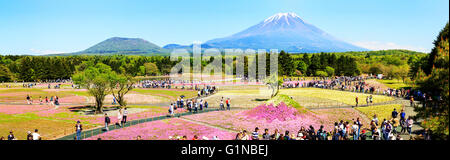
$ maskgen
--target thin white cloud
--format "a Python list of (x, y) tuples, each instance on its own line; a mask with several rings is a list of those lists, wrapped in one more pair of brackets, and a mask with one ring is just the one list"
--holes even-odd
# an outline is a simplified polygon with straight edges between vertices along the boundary
[(48, 50), (41, 50), (32, 48), (30, 49), (29, 49), (32, 53), (36, 55), (51, 54), (66, 53), (62, 51)]
[(353, 44), (358, 46), (372, 50), (379, 50), (398, 49), (403, 49), (422, 52), (428, 53), (432, 49), (427, 49), (423, 47), (419, 46), (401, 45), (391, 42), (382, 42), (374, 41), (371, 41), (367, 42), (353, 42)]

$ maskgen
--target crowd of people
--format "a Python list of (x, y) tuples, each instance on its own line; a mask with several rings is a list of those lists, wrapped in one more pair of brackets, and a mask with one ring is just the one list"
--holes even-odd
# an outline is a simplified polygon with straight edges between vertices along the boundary
[[(45, 103), (47, 105), (55, 106), (58, 107), (60, 103), (59, 101), (59, 97), (57, 96), (50, 96), (50, 98), (49, 98), (46, 96), (43, 100), (42, 96), (39, 96), (39, 99), (37, 103), (39, 103), (39, 105), (43, 105)], [(33, 102), (33, 97), (29, 95), (28, 94), (26, 98), (27, 104), (32, 105), (33, 105), (34, 101)]]
[[(277, 129), (270, 133), (270, 130), (266, 128), (262, 133), (257, 126), (251, 133), (246, 130), (243, 130), (237, 133), (234, 140), (403, 140), (402, 135), (409, 135), (409, 140), (415, 140), (420, 139), (427, 140), (431, 140), (431, 131), (427, 130), (422, 134), (417, 137), (412, 137), (412, 129), (414, 121), (411, 117), (407, 117), (406, 112), (402, 109), (399, 114), (395, 108), (392, 112), (390, 119), (384, 119), (380, 122), (375, 114), (368, 127), (362, 127), (364, 126), (360, 119), (360, 118), (353, 119), (352, 122), (344, 121), (335, 122), (333, 129), (327, 131), (322, 124), (317, 131), (311, 124), (308, 128), (302, 127), (295, 133), (287, 130), (283, 132)], [(169, 137), (169, 139), (176, 140), (188, 140), (187, 136), (182, 137), (178, 136), (176, 137)], [(196, 134), (191, 140), (198, 140), (200, 139)], [(210, 140), (206, 137), (203, 137), (202, 140)], [(219, 139), (216, 135), (211, 139)]]
[[(127, 123), (128, 112), (127, 107), (122, 107), (124, 108), (119, 108), (118, 112), (117, 113), (117, 119), (118, 119), (116, 123), (114, 124), (119, 126), (121, 127)], [(105, 125), (104, 131), (105, 129), (105, 131), (109, 131), (109, 124), (111, 124), (111, 120), (107, 113), (104, 114), (105, 120), (104, 118)]]
[(138, 82), (135, 86), (135, 87), (140, 88), (167, 88), (165, 89), (178, 88), (174, 85), (181, 86), (180, 89), (188, 89), (199, 90), (199, 85), (210, 82), (211, 81), (199, 81), (187, 80), (183, 80), (163, 79), (157, 79), (159, 80), (153, 79), (155, 80), (142, 80)]
[(172, 84), (175, 82), (172, 80), (166, 79), (162, 79), (164, 80), (142, 80), (138, 83), (138, 87), (143, 88), (166, 88), (170, 89)]
[(382, 95), (398, 97), (410, 99), (410, 98), (415, 96), (416, 100), (425, 100), (431, 98), (426, 96), (427, 95), (419, 90), (408, 89), (406, 88), (397, 89), (393, 88), (383, 88), (379, 86), (372, 84), (367, 83), (366, 80), (377, 78), (374, 76), (342, 76), (340, 77), (335, 77), (331, 78), (325, 77), (314, 78), (311, 80), (307, 80), (304, 78), (285, 78), (283, 83), (282, 88), (304, 88), (308, 87), (328, 89), (332, 89), (346, 91), (356, 92), (361, 93)]
[[(40, 134), (39, 135), (39, 130), (37, 129), (35, 129), (33, 133), (31, 131), (27, 131), (26, 141), (27, 140), (42, 140), (42, 138)], [(7, 135), (7, 140), (18, 140), (18, 138), (14, 135), (13, 131), (10, 131), (8, 137)], [(0, 140), (4, 140), (6, 139), (2, 136), (1, 135)]]
[[(168, 112), (170, 117), (171, 116), (175, 116), (174, 115), (175, 110), (179, 108), (183, 109), (185, 107), (189, 112), (193, 112), (195, 113), (204, 109), (208, 109), (209, 105), (208, 101), (201, 99), (204, 97), (206, 97), (216, 93), (216, 87), (207, 85), (202, 88), (200, 88), (197, 86), (195, 86), (195, 90), (197, 91), (197, 97), (184, 100), (184, 96), (180, 96), (176, 101), (176, 102), (170, 104)], [(229, 98), (226, 100), (226, 104), (229, 109), (230, 106), (230, 100)], [(223, 103), (223, 96), (220, 102), (221, 109), (222, 109)]]

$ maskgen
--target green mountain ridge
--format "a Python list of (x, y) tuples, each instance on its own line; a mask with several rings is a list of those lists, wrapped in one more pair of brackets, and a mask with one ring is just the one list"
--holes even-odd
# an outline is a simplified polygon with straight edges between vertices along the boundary
[(161, 55), (168, 54), (169, 51), (141, 38), (130, 38), (116, 37), (112, 37), (97, 44), (83, 51), (72, 53), (67, 53), (70, 55), (82, 55), (86, 54), (93, 55), (113, 55), (117, 54), (136, 55)]
[[(163, 48), (146, 40), (139, 38), (112, 37), (97, 44), (85, 50), (78, 52), (69, 53), (53, 54), (46, 56), (60, 56), (83, 55), (106, 55), (104, 56), (113, 55), (134, 55), (157, 56), (169, 56), (172, 49)], [(391, 50), (365, 51), (359, 51), (337, 52), (323, 52), (326, 53), (334, 53), (338, 55), (348, 55), (359, 56), (363, 55), (374, 56), (384, 55), (413, 54), (423, 54), (422, 52), (418, 52), (414, 51), (399, 49), (393, 49)], [(304, 54), (306, 53), (296, 53), (290, 54)], [(311, 52), (306, 54), (312, 54)], [(187, 52), (192, 52), (191, 50)]]

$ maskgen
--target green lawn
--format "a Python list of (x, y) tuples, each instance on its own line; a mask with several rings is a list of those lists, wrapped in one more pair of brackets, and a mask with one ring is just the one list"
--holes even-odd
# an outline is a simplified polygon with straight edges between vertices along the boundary
[(392, 80), (375, 80), (385, 85), (390, 88), (398, 89), (406, 87), (411, 87), (411, 85), (403, 83), (403, 81), (402, 80), (394, 79)]
[(378, 120), (381, 121), (384, 119), (390, 120), (392, 118), (391, 114), (395, 107), (398, 113), (400, 113), (402, 108), (402, 105), (398, 104), (391, 104), (389, 105), (383, 105), (364, 107), (357, 107), (356, 109), (360, 111), (364, 114), (369, 118), (372, 119), (375, 113), (376, 115), (377, 113)]
[(284, 102), (286, 105), (291, 106), (297, 109), (300, 113), (305, 113), (310, 111), (307, 109), (306, 109), (293, 99), (292, 100), (289, 96), (281, 94), (278, 94), (278, 95), (274, 97), (266, 102), (267, 104), (271, 104), (277, 105), (282, 102)]
[[(366, 97), (371, 96), (368, 94), (358, 93), (343, 91), (331, 90), (327, 89), (311, 88), (297, 88), (295, 89), (282, 89), (279, 94), (284, 94), (289, 96), (298, 97), (316, 99), (317, 103), (321, 103), (325, 100), (329, 101), (333, 101), (337, 103), (341, 103), (349, 105), (355, 105), (355, 99), (357, 95), (359, 98), (359, 104), (363, 104), (367, 103), (365, 101)], [(378, 103), (383, 102), (390, 101), (394, 100), (394, 98), (385, 96), (377, 95), (372, 95), (373, 97), (373, 103)], [(301, 102), (298, 103), (302, 104)]]
[[(6, 137), (9, 133), (9, 131), (13, 131), (16, 138), (20, 140), (26, 140), (26, 132), (29, 131), (33, 132), (35, 129), (39, 129), (39, 132), (44, 140), (53, 139), (57, 137), (65, 134), (74, 132), (73, 129), (75, 121), (66, 120), (58, 119), (51, 117), (42, 117), (37, 115), (33, 113), (29, 113), (12, 115), (0, 113), (0, 136)], [(88, 124), (84, 124), (84, 128), (87, 129), (95, 126)], [(56, 116), (62, 116), (66, 117), (70, 115), (64, 114), (59, 114)]]
[(0, 89), (0, 101), (12, 101), (25, 100), (27, 95), (30, 95), (33, 99), (34, 100), (39, 100), (39, 96), (40, 97), (45, 100), (45, 97), (55, 96), (62, 97), (70, 96), (75, 94), (87, 94), (87, 92), (83, 93), (83, 91), (65, 91), (49, 90), (39, 89), (29, 88), (27, 89)]
[(197, 91), (187, 90), (183, 90), (165, 89), (133, 89), (132, 91), (143, 94), (168, 98), (172, 100), (176, 100), (179, 96), (183, 95), (188, 98), (191, 98), (196, 96), (197, 95)]

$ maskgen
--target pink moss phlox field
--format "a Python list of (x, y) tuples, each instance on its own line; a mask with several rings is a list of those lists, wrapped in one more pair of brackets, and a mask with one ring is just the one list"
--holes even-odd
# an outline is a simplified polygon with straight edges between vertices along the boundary
[(25, 113), (34, 112), (45, 110), (47, 110), (51, 108), (50, 106), (46, 105), (1, 105), (0, 108), (0, 113), (11, 114), (21, 114)]
[(217, 136), (219, 139), (226, 140), (233, 139), (236, 133), (229, 132), (206, 126), (189, 122), (178, 118), (173, 118), (173, 119), (154, 121), (141, 124), (116, 130), (111, 131), (98, 135), (85, 139), (88, 140), (95, 140), (99, 138), (103, 140), (134, 140), (137, 136), (141, 136), (145, 140), (166, 140), (170, 137), (178, 137), (186, 136), (191, 140), (195, 134), (201, 139), (204, 136), (211, 140), (213, 136)]
[[(360, 117), (359, 113), (353, 109), (349, 108), (344, 109), (328, 109), (314, 110), (314, 112), (302, 113), (296, 113), (294, 118), (287, 116), (290, 118), (279, 119), (280, 114), (270, 115), (268, 121), (266, 113), (257, 114), (259, 109), (243, 111), (217, 111), (204, 114), (200, 114), (185, 116), (185, 118), (196, 121), (219, 127), (236, 131), (240, 131), (244, 130), (251, 131), (256, 127), (260, 128), (260, 130), (267, 128), (271, 133), (277, 128), (280, 132), (289, 131), (294, 134), (302, 127), (308, 128), (309, 126), (313, 126), (317, 130), (322, 124), (325, 130), (330, 131), (333, 129), (334, 123), (342, 120), (351, 122), (351, 120)], [(367, 127), (368, 125), (368, 120), (362, 119), (363, 124)], [(284, 115), (280, 117), (285, 117)]]
[(247, 111), (243, 113), (249, 117), (253, 117), (257, 119), (263, 119), (267, 120), (268, 123), (270, 123), (276, 119), (280, 121), (294, 120), (297, 119), (298, 112), (295, 108), (287, 106), (284, 102), (281, 102), (278, 106), (274, 106), (273, 104), (268, 105), (266, 104), (262, 104), (248, 111)]

